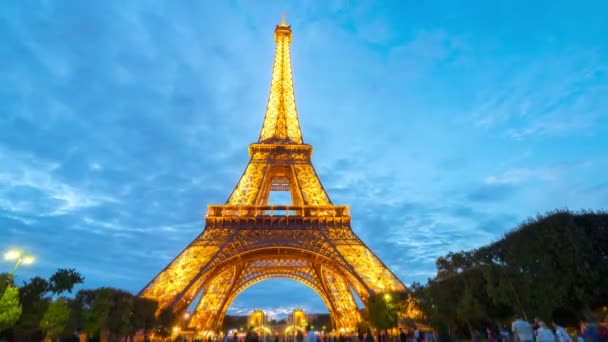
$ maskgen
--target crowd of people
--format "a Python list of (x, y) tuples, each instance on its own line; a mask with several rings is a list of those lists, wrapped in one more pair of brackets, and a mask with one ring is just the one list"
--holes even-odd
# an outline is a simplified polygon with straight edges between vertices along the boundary
[[(486, 340), (490, 342), (608, 342), (608, 328), (601, 326), (594, 321), (586, 322), (581, 322), (577, 329), (566, 329), (563, 324), (552, 321), (550, 325), (537, 318), (530, 322), (517, 315), (512, 323), (510, 330), (505, 327), (498, 330), (487, 328), (484, 336), (477, 330), (472, 331), (472, 338), (474, 342)], [(388, 335), (381, 331), (374, 333), (369, 329), (365, 331), (359, 330), (353, 334), (317, 334), (308, 327), (303, 331), (298, 331), (295, 336), (259, 335), (253, 331), (247, 332), (245, 336), (240, 336), (235, 333), (231, 336), (226, 335), (221, 339), (212, 339), (210, 336), (207, 342), (219, 341), (226, 342), (356, 342), (439, 342), (443, 340), (430, 327), (420, 328), (416, 326), (410, 329), (400, 328), (398, 335)]]
[[(521, 316), (517, 316), (511, 327), (511, 331), (515, 340), (521, 342), (604, 342), (608, 341), (608, 329), (601, 329), (599, 325), (593, 321), (589, 322), (581, 322), (578, 328), (570, 335), (563, 325), (553, 321), (550, 325), (537, 318), (531, 323), (525, 320)], [(488, 340), (491, 342), (496, 340), (488, 333)]]

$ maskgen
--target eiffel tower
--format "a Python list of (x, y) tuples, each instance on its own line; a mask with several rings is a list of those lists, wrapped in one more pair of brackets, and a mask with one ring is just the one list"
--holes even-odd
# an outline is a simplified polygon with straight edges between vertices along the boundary
[[(229, 306), (238, 295), (253, 284), (271, 278), (286, 278), (295, 280), (312, 288), (322, 299), (328, 308), (334, 328), (340, 331), (353, 331), (361, 318), (353, 293), (357, 295), (365, 306), (371, 293), (405, 290), (405, 286), (353, 232), (348, 206), (333, 205), (322, 185), (311, 162), (312, 146), (303, 143), (296, 108), (290, 54), (292, 31), (283, 18), (281, 24), (277, 25), (274, 34), (276, 49), (269, 97), (264, 121), (258, 141), (249, 146), (250, 161), (225, 205), (208, 205), (204, 231), (141, 291), (140, 295), (157, 300), (160, 308), (170, 307), (177, 313), (183, 313), (200, 294), (200, 299), (189, 322), (190, 326), (205, 334), (214, 334), (219, 328)], [(267, 205), (271, 191), (285, 191), (291, 194), (292, 205)]]

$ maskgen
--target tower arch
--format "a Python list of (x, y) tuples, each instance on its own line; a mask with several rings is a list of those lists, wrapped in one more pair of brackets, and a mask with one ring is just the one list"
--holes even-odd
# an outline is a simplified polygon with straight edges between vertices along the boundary
[[(193, 317), (192, 325), (197, 327), (206, 324), (213, 326), (220, 326), (223, 318), (232, 301), (242, 292), (255, 283), (268, 279), (279, 278), (285, 278), (295, 280), (309, 287), (319, 295), (326, 305), (336, 328), (347, 327), (354, 329), (355, 324), (361, 319), (358, 312), (358, 307), (351, 291), (363, 288), (356, 284), (356, 278), (345, 269), (328, 257), (309, 251), (300, 249), (283, 247), (259, 248), (229, 258), (218, 264), (213, 271), (208, 274), (207, 283), (201, 284), (201, 288), (208, 289), (208, 293), (204, 292), (196, 307)], [(212, 284), (217, 281), (225, 286), (218, 288)], [(361, 297), (364, 293), (358, 292), (357, 295)]]

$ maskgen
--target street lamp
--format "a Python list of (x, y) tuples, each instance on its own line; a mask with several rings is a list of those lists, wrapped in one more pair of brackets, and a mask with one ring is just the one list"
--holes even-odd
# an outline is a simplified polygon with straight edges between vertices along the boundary
[(32, 264), (35, 260), (33, 256), (29, 255), (25, 255), (22, 251), (15, 249), (7, 251), (4, 255), (4, 259), (8, 261), (15, 261), (16, 259), (15, 265), (12, 272), (10, 273), (6, 284), (2, 290), (0, 294), (0, 299), (2, 299), (4, 293), (8, 287), (11, 283), (14, 276), (17, 270), (22, 263), (26, 265)]

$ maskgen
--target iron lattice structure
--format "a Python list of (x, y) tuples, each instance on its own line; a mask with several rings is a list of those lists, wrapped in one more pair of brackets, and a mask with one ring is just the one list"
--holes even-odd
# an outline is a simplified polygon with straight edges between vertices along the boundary
[[(335, 329), (352, 331), (361, 319), (353, 292), (366, 304), (369, 294), (386, 291), (405, 290), (405, 286), (353, 232), (348, 206), (333, 205), (322, 185), (311, 162), (312, 146), (303, 143), (296, 109), (289, 48), (292, 37), (291, 27), (283, 20), (274, 33), (276, 48), (270, 92), (265, 118), (258, 142), (249, 146), (250, 162), (225, 205), (210, 205), (205, 218), (206, 224), (203, 232), (143, 289), (140, 295), (157, 300), (161, 308), (172, 307), (178, 314), (187, 309), (198, 295), (202, 293), (189, 325), (207, 333), (217, 331), (231, 302), (243, 291), (253, 284), (271, 278), (289, 278), (310, 286), (327, 304)], [(291, 193), (292, 206), (268, 206), (270, 191), (287, 191)]]

